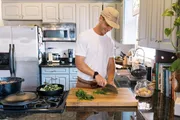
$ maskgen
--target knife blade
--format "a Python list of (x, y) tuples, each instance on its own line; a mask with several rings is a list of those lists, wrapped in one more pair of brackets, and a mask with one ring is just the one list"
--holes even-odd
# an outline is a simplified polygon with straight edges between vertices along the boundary
[(103, 91), (110, 92), (117, 94), (118, 94), (118, 90), (117, 90), (115, 86), (114, 88), (114, 86), (110, 84), (106, 84), (105, 87), (102, 88)]

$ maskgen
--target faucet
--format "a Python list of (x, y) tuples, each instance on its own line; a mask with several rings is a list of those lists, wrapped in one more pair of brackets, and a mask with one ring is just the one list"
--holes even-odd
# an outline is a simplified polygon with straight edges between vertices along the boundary
[(133, 58), (134, 57), (137, 51), (137, 50), (141, 49), (143, 52), (143, 64), (145, 64), (145, 51), (141, 48), (137, 48), (134, 52)]

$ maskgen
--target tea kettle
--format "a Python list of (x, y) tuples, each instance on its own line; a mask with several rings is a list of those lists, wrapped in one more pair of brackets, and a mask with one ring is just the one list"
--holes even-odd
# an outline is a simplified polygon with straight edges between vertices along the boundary
[[(147, 73), (147, 71), (145, 65), (145, 53), (143, 49), (141, 48), (137, 48), (134, 53), (133, 58), (131, 71), (131, 75), (136, 78), (139, 79), (145, 78), (145, 77)], [(136, 54), (138, 50), (142, 50), (143, 52), (143, 61), (141, 64), (141, 62), (137, 60), (137, 58)]]

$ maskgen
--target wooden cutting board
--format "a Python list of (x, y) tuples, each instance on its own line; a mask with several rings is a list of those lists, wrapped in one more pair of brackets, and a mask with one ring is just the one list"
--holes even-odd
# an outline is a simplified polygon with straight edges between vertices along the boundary
[[(130, 107), (139, 105), (138, 104), (138, 102), (135, 98), (131, 90), (127, 88), (118, 88), (118, 94), (109, 93), (105, 95), (99, 94), (93, 94), (93, 91), (97, 90), (95, 89), (79, 88), (72, 88), (69, 92), (69, 94), (66, 101), (66, 106), (72, 107), (73, 106), (89, 106), (93, 107), (100, 106), (106, 107), (111, 106), (119, 106), (121, 107), (132, 106)], [(78, 99), (75, 94), (78, 89), (82, 89), (89, 94), (93, 95), (94, 97), (94, 99), (92, 100), (78, 100)]]

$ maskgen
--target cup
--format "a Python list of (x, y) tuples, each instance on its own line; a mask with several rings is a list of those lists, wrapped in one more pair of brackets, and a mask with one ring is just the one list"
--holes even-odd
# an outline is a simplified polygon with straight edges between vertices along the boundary
[(72, 64), (73, 59), (74, 58), (70, 58), (68, 59), (70, 64), (71, 62)]

